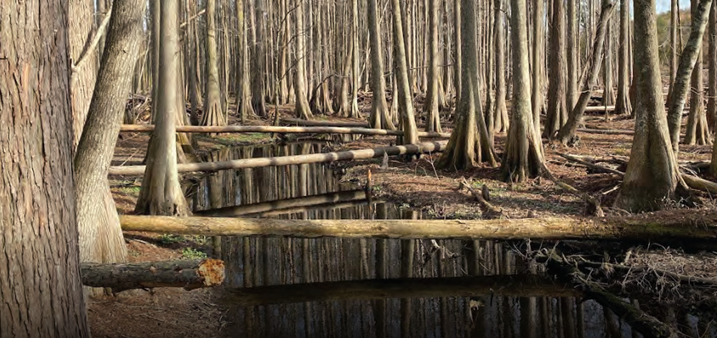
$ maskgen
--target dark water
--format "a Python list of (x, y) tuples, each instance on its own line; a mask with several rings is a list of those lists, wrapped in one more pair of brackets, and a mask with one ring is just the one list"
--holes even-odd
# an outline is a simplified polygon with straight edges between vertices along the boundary
[[(597, 337), (641, 337), (622, 320), (593, 301), (577, 300), (569, 287), (550, 283), (539, 277), (535, 267), (528, 266), (505, 244), (491, 241), (417, 240), (250, 238), (222, 237), (220, 255), (227, 265), (227, 287), (236, 289), (228, 292), (226, 303), (234, 304), (224, 318), (230, 322), (225, 331), (227, 336), (248, 337)], [(218, 172), (202, 180), (194, 197), (195, 210), (201, 210), (224, 207), (223, 215), (296, 219), (421, 219), (424, 215), (409, 208), (369, 199), (357, 184), (343, 183), (325, 163)], [(210, 155), (212, 161), (244, 158), (280, 156), (321, 152), (326, 145), (305, 143), (280, 146), (261, 146), (222, 150)], [(687, 336), (716, 337), (717, 331), (709, 321), (679, 315), (674, 321)]]

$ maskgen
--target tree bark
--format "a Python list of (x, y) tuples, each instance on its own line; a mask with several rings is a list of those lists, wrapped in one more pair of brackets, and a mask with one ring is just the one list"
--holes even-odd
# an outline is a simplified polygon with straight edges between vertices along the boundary
[(709, 18), (709, 29), (708, 42), (709, 40), (707, 59), (709, 69), (708, 72), (708, 93), (707, 116), (708, 128), (715, 129), (715, 121), (717, 121), (717, 1), (713, 0)]
[(566, 98), (567, 102), (566, 106), (569, 112), (571, 111), (575, 105), (578, 86), (578, 80), (580, 69), (580, 43), (579, 24), (577, 16), (576, 3), (579, 1), (568, 1), (567, 18), (567, 68), (567, 79)]
[(399, 110), (402, 117), (401, 127), (405, 133), (401, 140), (401, 144), (411, 144), (418, 143), (418, 139), (414, 111), (412, 93), (410, 89), (409, 82), (406, 50), (404, 41), (401, 12), (399, 0), (391, 0), (392, 11), (393, 15), (393, 24), (394, 46), (397, 69), (394, 70), (397, 72), (398, 88)]
[[(543, 12), (544, 4), (544, 0), (535, 0), (533, 3), (534, 8), (533, 13), (533, 23), (534, 27), (533, 34), (532, 67), (533, 67), (532, 82), (532, 109), (534, 118), (533, 123), (537, 132), (540, 133), (540, 115), (543, 108), (543, 61), (543, 46), (544, 24), (543, 25), (544, 16)], [(568, 1), (569, 5), (574, 2)]]
[(533, 125), (533, 119), (531, 103), (527, 34), (527, 16), (525, 0), (511, 0), (512, 7), (511, 22), (511, 32), (513, 63), (514, 72), (513, 78), (512, 120), (508, 134), (501, 168), (503, 179), (510, 182), (523, 182), (529, 177), (538, 176), (543, 165), (543, 151), (540, 137)]
[(67, 1), (46, 1), (4, 2), (0, 7), (0, 142), (0, 166), (2, 173), (0, 180), (0, 298), (2, 302), (0, 313), (0, 337), (90, 337), (80, 277), (79, 251), (72, 163), (73, 145), (73, 114), (68, 74), (71, 68), (68, 20), (71, 15)]
[(227, 125), (227, 120), (222, 108), (217, 53), (216, 24), (215, 25), (216, 9), (216, 0), (206, 0), (206, 13), (205, 17), (206, 27), (206, 37), (205, 41), (206, 45), (205, 55), (206, 55), (205, 61), (207, 78), (205, 84), (205, 92), (202, 126), (222, 126)]
[(81, 264), (82, 282), (85, 286), (108, 288), (114, 293), (134, 289), (148, 289), (158, 287), (181, 287), (186, 290), (190, 290), (221, 285), (224, 280), (225, 274), (223, 261), (214, 259), (203, 259), (205, 260), (147, 262), (124, 264), (107, 264), (85, 263)]
[(502, 8), (504, 0), (495, 0), (494, 11), (495, 15), (494, 22), (494, 32), (495, 36), (494, 40), (495, 62), (495, 100), (493, 114), (494, 131), (499, 132), (503, 132), (508, 131), (510, 123), (508, 117), (505, 99), (507, 90), (506, 86), (505, 71), (505, 39), (503, 15), (504, 8)]
[(547, 119), (545, 124), (543, 136), (551, 139), (567, 121), (563, 118), (567, 115), (566, 111), (565, 82), (566, 78), (565, 73), (566, 68), (565, 59), (564, 26), (564, 6), (562, 0), (552, 0), (552, 23), (550, 37), (550, 46), (549, 61), (550, 77), (548, 93), (548, 104)]
[[(114, 263), (126, 261), (126, 248), (118, 217), (116, 206), (111, 193), (107, 175), (112, 158), (124, 111), (125, 99), (129, 94), (132, 77), (126, 70), (135, 64), (141, 42), (142, 28), (141, 23), (144, 13), (146, 0), (120, 1), (114, 6), (106, 43), (106, 47), (84, 129), (74, 161), (74, 168), (76, 183), (77, 218), (79, 234), (80, 262)], [(100, 290), (93, 290), (91, 294), (97, 294)]]
[(253, 61), (251, 74), (252, 78), (251, 92), (253, 109), (256, 114), (261, 117), (267, 117), (264, 96), (265, 98), (265, 86), (264, 79), (266, 68), (265, 61), (264, 38), (263, 25), (264, 19), (264, 0), (247, 0), (254, 1), (255, 13), (253, 13), (254, 21), (254, 25), (253, 29), (255, 35), (252, 59)]
[(385, 89), (386, 85), (383, 70), (383, 59), (381, 43), (380, 25), (378, 18), (377, 0), (368, 0), (368, 18), (371, 48), (371, 69), (372, 73), (371, 76), (373, 93), (371, 113), (368, 121), (372, 128), (381, 129), (388, 129), (392, 130), (396, 129), (391, 120), (389, 113), (385, 95)]
[(658, 53), (655, 0), (634, 0), (635, 21), (635, 47), (636, 99), (635, 112), (636, 116), (635, 129), (631, 155), (621, 189), (615, 202), (617, 207), (633, 212), (649, 211), (661, 208), (663, 204), (673, 199), (677, 187), (681, 180), (675, 155), (670, 144), (664, 105)]
[(156, 117), (156, 127), (149, 145), (147, 155), (147, 164), (141, 189), (135, 209), (135, 213), (142, 214), (185, 216), (190, 213), (180, 185), (177, 170), (176, 132), (175, 125), (178, 114), (178, 108), (177, 99), (180, 94), (178, 90), (179, 57), (180, 43), (179, 39), (178, 2), (174, 1), (163, 1), (160, 8), (161, 16), (160, 30), (161, 34), (160, 43), (160, 57), (158, 110)]
[[(94, 0), (70, 0), (69, 5), (69, 10), (72, 14), (69, 18), (69, 29), (70, 57), (73, 63), (77, 63), (81, 58), (88, 58), (87, 62), (83, 62), (78, 68), (73, 66), (70, 86), (70, 91), (73, 114), (73, 150), (77, 147), (81, 136), (94, 90), (98, 67), (96, 46), (90, 45), (90, 40), (96, 32), (94, 30)], [(105, 15), (111, 15), (108, 11)]]
[(426, 4), (430, 6), (428, 10), (429, 16), (427, 24), (429, 31), (429, 41), (425, 42), (429, 44), (429, 50), (428, 79), (426, 97), (423, 109), (426, 116), (426, 126), (425, 130), (431, 132), (441, 132), (439, 108), (439, 91), (440, 83), (438, 66), (439, 68), (439, 36), (438, 31), (440, 10), (438, 0), (427, 0)]
[(476, 41), (476, 23), (475, 17), (476, 7), (473, 0), (462, 0), (461, 29), (466, 34), (461, 43), (462, 55), (464, 59), (461, 63), (463, 67), (460, 73), (462, 78), (463, 90), (455, 113), (457, 117), (456, 125), (445, 151), (436, 163), (436, 168), (459, 170), (463, 170), (477, 167), (480, 162), (488, 162), (492, 167), (497, 165), (494, 155), (494, 150), (490, 141), (481, 109), (480, 92), (478, 88), (478, 59)]
[(236, 78), (237, 112), (241, 120), (241, 124), (245, 124), (248, 116), (255, 114), (251, 102), (251, 95), (250, 91), (251, 87), (250, 79), (249, 62), (250, 57), (248, 48), (247, 29), (244, 7), (244, 0), (237, 0), (236, 5), (236, 13), (238, 25), (237, 42), (238, 57), (236, 59)]
[(546, 240), (563, 239), (636, 241), (640, 242), (713, 241), (717, 236), (717, 213), (697, 213), (693, 211), (671, 211), (667, 212), (627, 217), (577, 218), (537, 218), (490, 220), (319, 220), (256, 219), (203, 217), (129, 216), (121, 216), (122, 230), (190, 235), (255, 236), (286, 236), (302, 238), (330, 237), (353, 238), (434, 239), (493, 239), (508, 240), (529, 238)]
[(294, 75), (294, 89), (296, 98), (295, 113), (298, 118), (305, 119), (312, 119), (313, 115), (310, 109), (306, 93), (306, 58), (309, 53), (305, 46), (304, 17), (303, 4), (302, 0), (295, 0), (295, 31), (298, 33), (295, 39), (296, 43), (296, 67)]
[(629, 0), (621, 0), (620, 17), (620, 35), (619, 58), (618, 81), (618, 86), (617, 99), (615, 113), (619, 115), (632, 115), (632, 105), (630, 101), (629, 90), (630, 79), (629, 58), (629, 26), (630, 22), (629, 11)]
[[(685, 133), (684, 144), (691, 145), (697, 144), (702, 145), (711, 144), (703, 99), (704, 95), (703, 72), (703, 56), (702, 47), (700, 46), (696, 62), (691, 75), (690, 108), (688, 120)], [(697, 0), (693, 0), (691, 5), (693, 16), (698, 15), (697, 11)], [(707, 7), (707, 13), (709, 13), (711, 5)]]

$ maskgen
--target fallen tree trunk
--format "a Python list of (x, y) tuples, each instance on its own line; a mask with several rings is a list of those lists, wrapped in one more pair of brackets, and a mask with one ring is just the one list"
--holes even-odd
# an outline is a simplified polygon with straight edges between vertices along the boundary
[[(445, 148), (447, 141), (434, 141), (408, 145), (371, 149), (367, 149), (337, 152), (264, 158), (245, 159), (217, 162), (210, 162), (178, 164), (177, 168), (179, 172), (191, 172), (200, 171), (209, 172), (232, 169), (253, 168), (275, 166), (329, 162), (345, 160), (368, 159), (377, 157), (381, 157), (385, 154), (392, 155), (398, 155), (428, 153), (433, 152), (442, 152)], [(143, 175), (145, 170), (145, 166), (113, 166), (108, 169), (109, 175)]]
[[(285, 134), (289, 133), (340, 134), (380, 135), (395, 135), (399, 136), (403, 135), (403, 131), (365, 128), (361, 127), (300, 127), (268, 126), (177, 126), (177, 132), (198, 133), (274, 133)], [(154, 129), (154, 125), (122, 125), (120, 131), (125, 132), (152, 132)], [(450, 133), (419, 132), (418, 137), (450, 138)]]
[(587, 218), (542, 218), (487, 220), (297, 220), (150, 216), (119, 216), (123, 230), (174, 234), (220, 236), (284, 236), (304, 238), (325, 237), (358, 238), (439, 239), (499, 239), (506, 240), (532, 238), (537, 239), (586, 239), (647, 241), (668, 242), (690, 240), (694, 242), (699, 240), (714, 241), (717, 237), (717, 212), (704, 213), (691, 211), (671, 211), (625, 217)]
[(119, 264), (81, 263), (82, 284), (86, 286), (111, 288), (115, 293), (132, 289), (143, 289), (159, 287), (180, 287), (189, 290), (220, 285), (224, 279), (225, 273), (223, 260), (205, 259), (204, 260), (182, 261), (184, 260)]
[(584, 112), (596, 112), (613, 111), (615, 110), (615, 106), (588, 106), (587, 108), (586, 106)]
[(365, 122), (357, 122), (335, 121), (306, 120), (294, 118), (285, 118), (280, 120), (280, 124), (288, 125), (301, 126), (312, 126), (335, 127), (351, 127), (366, 128), (370, 128), (369, 123)]
[(597, 129), (579, 128), (578, 127), (577, 132), (593, 134), (615, 135), (634, 135), (634, 131), (628, 130), (619, 130)]
[(199, 216), (222, 217), (230, 217), (261, 213), (286, 209), (302, 207), (307, 207), (331, 203), (336, 203), (363, 200), (367, 199), (367, 193), (363, 190), (354, 190), (352, 191), (347, 191), (295, 198), (258, 203), (197, 211), (193, 214)]
[(273, 211), (268, 211), (259, 213), (251, 214), (246, 215), (245, 217), (267, 217), (290, 214), (308, 212), (315, 210), (332, 210), (350, 208), (368, 205), (374, 203), (386, 203), (383, 201), (372, 201), (368, 199), (363, 200), (359, 200), (346, 202), (334, 203), (328, 203), (316, 205), (277, 210)]
[(232, 305), (248, 306), (259, 305), (352, 300), (368, 300), (394, 298), (419, 298), (464, 297), (491, 295), (517, 297), (578, 297), (581, 293), (573, 289), (538, 276), (496, 275), (490, 276), (435, 278), (417, 278), (381, 279), (278, 285), (245, 288), (227, 289), (227, 294), (222, 296), (222, 301)]

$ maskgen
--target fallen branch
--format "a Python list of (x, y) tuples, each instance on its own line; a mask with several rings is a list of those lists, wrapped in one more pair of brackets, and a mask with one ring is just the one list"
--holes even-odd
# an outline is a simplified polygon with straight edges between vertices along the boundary
[(483, 212), (484, 219), (504, 219), (505, 217), (501, 209), (498, 208), (489, 203), (483, 196), (483, 192), (486, 191), (486, 185), (483, 186), (482, 192), (477, 192), (475, 189), (474, 190), (464, 177), (460, 183), (460, 184), (468, 190), (480, 204)]
[(584, 112), (596, 112), (613, 111), (615, 110), (615, 106), (589, 106), (585, 108)]
[(599, 171), (615, 174), (620, 176), (624, 176), (624, 173), (618, 170), (598, 165), (591, 163), (587, 161), (584, 161), (574, 156), (567, 154), (560, 153), (556, 152), (556, 154), (566, 159), (586, 166), (590, 168), (595, 169)]
[[(326, 153), (287, 156), (268, 158), (261, 158), (245, 159), (217, 162), (211, 162), (179, 164), (177, 167), (177, 172), (191, 172), (200, 171), (209, 172), (232, 169), (252, 168), (301, 164), (332, 162), (346, 160), (368, 159), (377, 157), (381, 157), (387, 154), (392, 156), (399, 155), (440, 152), (444, 151), (447, 141), (436, 141), (400, 146)], [(108, 171), (110, 175), (140, 175), (144, 174), (145, 166), (111, 166)]]
[[(393, 135), (400, 136), (404, 134), (403, 131), (352, 127), (296, 127), (274, 126), (185, 126), (176, 126), (176, 132), (199, 133), (277, 133), (282, 134), (295, 133), (308, 134), (306, 133), (321, 134), (346, 134), (369, 135)], [(152, 132), (154, 129), (154, 125), (125, 125), (121, 126), (120, 132)], [(418, 137), (446, 138), (450, 138), (450, 133), (418, 132)]]
[(351, 191), (347, 191), (317, 195), (278, 200), (266, 202), (227, 207), (197, 211), (193, 213), (198, 216), (223, 217), (241, 216), (276, 211), (293, 208), (315, 206), (324, 204), (345, 202), (352, 201), (366, 200), (368, 194), (363, 190), (355, 190)]
[(336, 127), (351, 127), (366, 128), (370, 128), (369, 123), (365, 122), (354, 122), (332, 121), (306, 120), (294, 118), (285, 118), (280, 120), (281, 125), (282, 124), (298, 126), (313, 126)]
[(682, 173), (681, 177), (690, 188), (703, 191), (706, 191), (713, 194), (717, 194), (717, 183), (712, 182), (701, 178), (696, 176), (686, 174)]
[(220, 285), (224, 279), (224, 264), (222, 260), (207, 259), (191, 261), (172, 261), (114, 264), (81, 263), (82, 284), (87, 286), (111, 288), (115, 293), (132, 289), (143, 289), (159, 287), (180, 287), (189, 290)]
[(668, 212), (645, 214), (628, 217), (582, 218), (536, 218), (493, 220), (338, 220), (260, 219), (193, 217), (142, 216), (120, 215), (122, 229), (126, 231), (142, 231), (156, 233), (217, 236), (285, 236), (301, 238), (330, 237), (351, 238), (444, 239), (500, 239), (507, 240), (531, 238), (538, 239), (584, 239), (650, 241), (663, 243), (676, 242), (697, 243), (701, 240), (708, 242), (717, 240), (717, 212), (695, 212), (691, 210), (679, 211), (672, 210)]
[[(650, 276), (657, 277), (668, 277), (683, 284), (691, 286), (704, 286), (717, 289), (717, 278), (709, 278), (684, 275), (668, 271), (657, 269), (647, 266), (639, 266), (631, 265), (629, 266), (617, 264), (593, 262), (589, 261), (584, 261), (576, 263), (580, 267), (589, 267), (595, 269), (608, 269), (618, 271), (623, 275), (636, 273), (651, 272)], [(653, 275), (652, 273), (656, 274), (657, 276)]]
[(563, 189), (579, 198), (588, 203), (589, 207), (586, 213), (592, 216), (603, 217), (604, 213), (601, 207), (600, 201), (592, 196), (586, 193), (582, 192), (566, 183), (563, 182), (555, 177), (549, 169), (541, 162), (542, 169), (541, 172), (541, 176), (553, 182), (557, 185)]
[(491, 295), (517, 297), (578, 297), (580, 292), (542, 277), (536, 276), (495, 275), (491, 276), (432, 278), (373, 279), (369, 280), (327, 282), (264, 286), (248, 288), (227, 289), (221, 300), (233, 305), (247, 306), (312, 302), (326, 302), (348, 300), (367, 300), (393, 298), (419, 298), (464, 297)]

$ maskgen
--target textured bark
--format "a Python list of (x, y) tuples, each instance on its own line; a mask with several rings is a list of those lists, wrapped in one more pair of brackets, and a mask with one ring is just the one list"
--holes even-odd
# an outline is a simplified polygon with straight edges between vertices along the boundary
[(461, 47), (464, 51), (463, 55), (461, 74), (463, 86), (463, 90), (455, 113), (457, 117), (456, 125), (446, 149), (436, 163), (437, 168), (460, 170), (476, 167), (483, 161), (487, 162), (492, 166), (496, 166), (493, 147), (489, 141), (487, 129), (481, 111), (480, 91), (478, 87), (478, 60), (476, 40), (475, 4), (473, 0), (462, 0), (461, 29), (466, 34), (461, 43)]
[(179, 26), (178, 17), (179, 13), (178, 2), (172, 1), (163, 1), (159, 9), (161, 14), (160, 31), (161, 36), (160, 43), (158, 96), (156, 120), (156, 127), (149, 145), (147, 155), (147, 164), (141, 189), (135, 209), (135, 213), (142, 214), (184, 216), (190, 213), (179, 182), (177, 170), (177, 153), (175, 124), (178, 114), (178, 78), (180, 66), (180, 55)]
[(461, 29), (462, 25), (461, 17), (462, 13), (461, 0), (456, 0), (454, 8), (454, 47), (453, 51), (454, 55), (454, 77), (456, 93), (456, 102), (460, 101), (460, 96), (462, 92), (462, 77), (461, 73), (462, 67), (462, 38), (463, 33)]
[(556, 139), (566, 145), (574, 136), (579, 124), (581, 123), (584, 112), (592, 93), (592, 90), (596, 83), (600, 70), (601, 61), (603, 57), (604, 42), (609, 19), (614, 11), (615, 7), (614, 3), (606, 3), (602, 8), (593, 43), (592, 54), (588, 61), (587, 78), (582, 87), (582, 92), (577, 102), (571, 111), (568, 120), (558, 133)]
[(649, 211), (661, 208), (663, 204), (673, 199), (678, 185), (681, 181), (678, 170), (677, 160), (670, 143), (664, 106), (658, 51), (655, 6), (655, 0), (634, 0), (634, 7), (636, 96), (635, 115), (636, 113), (635, 132), (630, 158), (621, 189), (615, 202), (617, 207), (633, 212)]
[(673, 210), (663, 214), (657, 213), (649, 216), (578, 218), (542, 218), (475, 220), (319, 220), (198, 217), (135, 216), (131, 215), (120, 216), (124, 231), (139, 231), (188, 235), (257, 236), (289, 236), (301, 238), (329, 237), (354, 238), (435, 239), (494, 239), (507, 240), (531, 238), (536, 239), (565, 239), (637, 241), (642, 242), (713, 241), (717, 236), (717, 212), (701, 213), (688, 210), (678, 212)]
[(692, 26), (689, 39), (680, 57), (679, 65), (677, 69), (673, 86), (670, 93), (670, 107), (667, 115), (670, 139), (675, 157), (679, 150), (680, 130), (682, 119), (682, 115), (689, 88), (689, 79), (698, 60), (702, 47), (703, 36), (707, 25), (709, 10), (711, 6), (712, 0), (700, 0), (693, 13), (692, 18)]
[(250, 57), (248, 48), (247, 29), (244, 7), (244, 0), (237, 0), (236, 5), (236, 13), (238, 25), (237, 42), (237, 48), (240, 55), (236, 59), (236, 69), (237, 73), (236, 78), (237, 83), (236, 90), (238, 115), (240, 116), (242, 125), (246, 123), (246, 118), (250, 115), (254, 115), (254, 111), (251, 102), (251, 95), (250, 91), (251, 87), (250, 79), (249, 62)]
[(202, 121), (202, 126), (223, 126), (228, 124), (222, 108), (221, 100), (220, 83), (218, 66), (217, 49), (216, 26), (215, 20), (216, 16), (216, 0), (206, 0), (206, 13), (205, 18), (206, 26), (205, 53), (206, 57), (205, 59), (206, 73), (204, 107)]
[[(70, 86), (71, 99), (73, 114), (73, 147), (76, 148), (82, 134), (90, 103), (94, 90), (98, 67), (96, 47), (90, 46), (90, 41), (94, 33), (93, 17), (95, 13), (94, 6), (94, 0), (69, 0), (69, 11), (73, 14), (69, 16), (69, 31), (70, 55), (72, 62), (76, 63), (84, 53), (88, 60), (80, 66), (76, 68), (73, 67)], [(104, 15), (109, 15), (109, 12)]]
[(670, 45), (671, 49), (670, 58), (670, 75), (669, 90), (667, 100), (667, 104), (671, 106), (672, 102), (672, 94), (678, 66), (678, 49), (679, 11), (678, 0), (671, 0), (670, 21)]
[(313, 115), (310, 109), (306, 92), (306, 57), (308, 53), (305, 47), (304, 22), (303, 4), (301, 0), (295, 0), (295, 31), (299, 34), (295, 37), (296, 45), (296, 67), (294, 75), (294, 90), (296, 98), (295, 113), (298, 118), (305, 119), (312, 119)]
[[(132, 77), (126, 70), (134, 65), (141, 44), (142, 22), (146, 1), (140, 0), (119, 2), (114, 6), (104, 53), (87, 119), (74, 161), (77, 202), (77, 218), (79, 234), (80, 258), (82, 262), (110, 263), (126, 261), (126, 248), (117, 213), (107, 177), (123, 115), (125, 100), (129, 93)], [(102, 290), (92, 290), (93, 295), (98, 293)]]
[(504, 8), (502, 8), (503, 0), (495, 0), (494, 11), (495, 16), (494, 21), (494, 48), (495, 54), (494, 58), (495, 66), (495, 100), (493, 114), (494, 131), (503, 132), (508, 131), (510, 124), (507, 111), (505, 98), (507, 92), (505, 74), (505, 60), (507, 56), (505, 54), (505, 47)]
[(708, 93), (707, 116), (708, 126), (711, 130), (715, 128), (715, 122), (717, 119), (717, 1), (713, 0), (709, 20), (709, 30), (708, 41), (709, 41), (707, 58), (708, 66)]
[(429, 45), (429, 50), (428, 79), (426, 97), (423, 109), (426, 116), (426, 125), (425, 130), (431, 132), (441, 132), (439, 108), (439, 91), (440, 83), (438, 67), (439, 67), (439, 36), (438, 31), (440, 10), (438, 0), (427, 0), (427, 3), (430, 7), (428, 11), (429, 16), (427, 24), (429, 29), (429, 41), (425, 42)]
[[(612, 50), (613, 49), (612, 42), (612, 25), (609, 19), (608, 22), (604, 44), (605, 53), (603, 59), (604, 66), (603, 70), (604, 88), (603, 92), (602, 103), (604, 106), (613, 105), (615, 100), (613, 90), (613, 73)], [(603, 6), (609, 5), (611, 0), (603, 0)]]
[(632, 115), (632, 106), (631, 104), (628, 90), (630, 81), (629, 56), (629, 26), (630, 22), (629, 11), (629, 0), (621, 0), (620, 17), (620, 39), (619, 54), (618, 85), (617, 99), (615, 111), (616, 114)]
[(579, 25), (577, 16), (576, 3), (579, 1), (567, 1), (567, 68), (567, 78), (566, 93), (567, 107), (568, 111), (572, 110), (575, 104), (578, 87), (578, 80), (580, 69), (579, 65), (580, 61), (580, 42)]
[(0, 6), (0, 115), (0, 202), (0, 330), (0, 337), (90, 337), (80, 278), (79, 252), (72, 165), (73, 143), (73, 112), (69, 93), (70, 45), (68, 30), (69, 9), (66, 1), (47, 1), (3, 2)]
[(368, 0), (368, 18), (371, 48), (371, 76), (373, 93), (371, 113), (368, 121), (372, 128), (381, 129), (396, 129), (391, 120), (389, 113), (385, 95), (385, 89), (386, 85), (383, 70), (383, 59), (381, 43), (380, 25), (378, 18), (377, 0)]
[(251, 74), (252, 80), (251, 91), (253, 111), (260, 117), (266, 117), (267, 113), (264, 100), (265, 92), (265, 87), (264, 78), (266, 69), (265, 65), (264, 34), (263, 29), (265, 17), (264, 14), (264, 2), (267, 0), (247, 0), (255, 3), (255, 13), (253, 13), (254, 23), (253, 29), (255, 37), (253, 46), (252, 61), (253, 59)]
[(537, 132), (540, 133), (540, 115), (543, 108), (543, 60), (543, 39), (544, 31), (543, 16), (544, 0), (537, 0), (533, 2), (534, 9), (533, 12), (533, 37), (532, 60), (533, 69), (532, 78), (532, 111), (533, 109), (534, 126)]
[(534, 177), (540, 174), (543, 158), (543, 152), (540, 137), (533, 125), (533, 117), (531, 109), (530, 80), (528, 55), (527, 28), (527, 14), (525, 0), (511, 0), (512, 7), (511, 22), (511, 32), (513, 63), (514, 72), (513, 79), (512, 120), (506, 142), (506, 146), (501, 169), (504, 180), (512, 182), (523, 182), (529, 177)]
[(407, 60), (407, 56), (404, 41), (401, 12), (399, 0), (391, 0), (394, 30), (393, 30), (395, 55), (397, 67), (395, 70), (397, 72), (398, 88), (399, 109), (402, 119), (401, 127), (405, 134), (401, 140), (403, 144), (409, 144), (418, 143), (418, 139), (415, 119), (414, 114), (413, 99), (409, 84)]
[(143, 289), (159, 287), (181, 287), (187, 290), (221, 285), (224, 280), (225, 273), (223, 260), (206, 259), (205, 260), (148, 262), (125, 264), (107, 264), (83, 263), (81, 267), (82, 275), (82, 283), (87, 286), (110, 288), (115, 293), (132, 289)]
[[(685, 133), (684, 144), (691, 145), (697, 144), (702, 145), (711, 144), (703, 99), (704, 96), (702, 47), (700, 46), (696, 62), (691, 75), (690, 109), (687, 126)], [(692, 0), (691, 8), (693, 9), (693, 16), (698, 15), (697, 11), (697, 0)], [(709, 12), (710, 5), (707, 10)]]
[(564, 6), (562, 0), (552, 0), (552, 21), (550, 37), (550, 46), (549, 61), (550, 77), (548, 92), (548, 104), (547, 119), (545, 124), (543, 137), (552, 138), (565, 123), (566, 111), (565, 84), (566, 77), (565, 75), (566, 65), (565, 61), (564, 24)]

